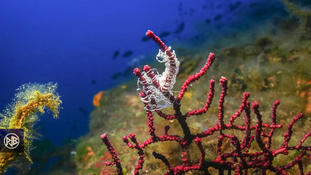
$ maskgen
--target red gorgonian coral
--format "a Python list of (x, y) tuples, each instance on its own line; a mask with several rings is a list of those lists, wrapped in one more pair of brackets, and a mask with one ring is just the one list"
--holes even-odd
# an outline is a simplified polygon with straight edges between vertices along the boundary
[[(298, 166), (299, 174), (304, 174), (302, 161), (303, 157), (308, 157), (311, 162), (311, 146), (302, 146), (306, 139), (311, 136), (311, 132), (307, 133), (299, 142), (296, 146), (288, 146), (292, 135), (292, 128), (295, 122), (302, 118), (303, 114), (298, 114), (289, 125), (287, 131), (284, 135), (284, 141), (278, 149), (273, 150), (271, 146), (273, 134), (276, 128), (281, 128), (282, 125), (276, 123), (276, 110), (279, 104), (278, 100), (275, 101), (272, 108), (272, 124), (263, 123), (261, 114), (259, 110), (259, 105), (256, 101), (251, 104), (248, 100), (249, 96), (248, 92), (244, 92), (242, 102), (239, 109), (232, 116), (227, 124), (224, 120), (224, 102), (227, 91), (227, 79), (224, 77), (220, 78), (221, 93), (218, 103), (218, 123), (214, 126), (200, 133), (192, 133), (186, 121), (189, 117), (206, 113), (212, 102), (214, 95), (215, 80), (210, 80), (210, 86), (207, 100), (203, 108), (190, 111), (184, 114), (180, 111), (181, 101), (190, 84), (202, 77), (213, 63), (215, 59), (215, 55), (211, 52), (206, 63), (199, 72), (188, 77), (181, 87), (179, 93), (176, 98), (171, 90), (175, 82), (176, 76), (178, 72), (179, 63), (174, 52), (168, 47), (151, 31), (147, 31), (146, 35), (153, 40), (159, 45), (160, 49), (157, 59), (162, 58), (161, 62), (165, 62), (165, 71), (161, 74), (156, 73), (148, 65), (144, 66), (142, 73), (138, 68), (134, 69), (134, 73), (138, 78), (138, 83), (140, 87), (140, 96), (145, 106), (150, 137), (142, 143), (138, 143), (135, 134), (129, 134), (128, 138), (124, 135), (123, 140), (129, 148), (136, 149), (139, 157), (134, 173), (138, 175), (144, 164), (145, 157), (144, 148), (151, 144), (158, 142), (166, 142), (171, 141), (176, 142), (182, 147), (181, 164), (173, 167), (165, 156), (157, 152), (153, 152), (154, 157), (161, 160), (167, 167), (166, 175), (184, 174), (189, 171), (196, 170), (200, 171), (204, 174), (210, 174), (208, 167), (216, 168), (219, 174), (223, 174), (226, 170), (230, 175), (232, 170), (236, 174), (248, 174), (248, 170), (256, 168), (261, 170), (261, 174), (266, 174), (267, 171), (271, 171), (277, 174), (287, 174), (286, 170), (296, 165)], [(153, 110), (156, 113), (161, 117), (167, 120), (177, 120), (181, 127), (183, 132), (183, 136), (168, 134), (169, 126), (164, 127), (165, 132), (162, 136), (155, 133)], [(201, 139), (212, 135), (217, 132), (219, 132), (217, 147), (217, 158), (211, 161), (205, 158), (205, 151)], [(105, 133), (101, 137), (112, 157), (113, 162), (106, 162), (106, 165), (115, 165), (117, 168), (117, 173), (123, 175), (120, 159)], [(278, 167), (273, 165), (273, 161), (276, 156), (281, 154), (287, 155), (289, 150), (296, 150), (298, 154), (293, 161), (285, 165)], [(201, 153), (200, 158), (197, 162), (190, 162), (188, 153), (189, 145), (194, 141)], [(244, 138), (239, 140), (237, 136), (223, 133), (226, 130), (237, 130), (245, 132)], [(221, 148), (225, 139), (228, 139), (232, 145), (233, 151), (228, 153), (224, 153)], [(166, 114), (160, 110), (172, 104), (175, 113), (172, 115)], [(243, 112), (245, 113), (245, 125), (234, 124), (234, 122)], [(248, 152), (253, 142), (259, 146), (259, 151), (254, 153)], [(251, 107), (257, 119), (257, 124), (251, 124)], [(306, 173), (311, 175), (311, 172)]]

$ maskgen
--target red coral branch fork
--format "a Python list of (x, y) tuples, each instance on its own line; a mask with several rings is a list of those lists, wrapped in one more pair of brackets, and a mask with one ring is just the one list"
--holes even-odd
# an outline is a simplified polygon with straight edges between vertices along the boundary
[[(263, 175), (269, 170), (278, 174), (287, 174), (287, 170), (297, 164), (300, 174), (303, 174), (303, 169), (302, 160), (305, 156), (311, 158), (311, 146), (303, 146), (303, 143), (311, 136), (311, 132), (307, 133), (299, 142), (296, 146), (289, 146), (289, 142), (292, 136), (292, 129), (294, 124), (303, 117), (303, 114), (298, 114), (289, 125), (287, 131), (284, 135), (284, 141), (278, 149), (271, 149), (272, 137), (275, 130), (283, 126), (276, 123), (276, 109), (280, 103), (277, 99), (272, 106), (271, 124), (262, 122), (262, 116), (259, 110), (259, 103), (255, 102), (251, 104), (248, 99), (250, 94), (245, 92), (239, 109), (231, 116), (229, 122), (225, 124), (224, 117), (224, 104), (227, 93), (227, 80), (224, 76), (219, 79), (221, 90), (218, 105), (218, 123), (214, 126), (206, 130), (199, 133), (192, 133), (186, 121), (189, 117), (201, 115), (207, 112), (213, 100), (215, 91), (215, 80), (210, 80), (210, 86), (208, 96), (204, 106), (202, 108), (189, 111), (184, 114), (180, 110), (182, 98), (192, 83), (201, 78), (207, 71), (213, 63), (215, 59), (215, 55), (210, 53), (205, 64), (198, 73), (190, 76), (186, 79), (176, 97), (173, 94), (172, 89), (175, 83), (179, 68), (179, 62), (174, 52), (161, 41), (162, 40), (151, 31), (147, 30), (146, 35), (159, 45), (160, 49), (157, 56), (157, 60), (165, 63), (165, 69), (162, 74), (158, 74), (147, 65), (144, 66), (143, 71), (137, 68), (134, 69), (134, 73), (138, 78), (139, 94), (144, 104), (147, 118), (150, 138), (141, 143), (137, 142), (136, 135), (132, 133), (123, 137), (123, 141), (128, 147), (137, 151), (138, 157), (138, 161), (133, 174), (138, 175), (144, 166), (145, 158), (145, 153), (144, 148), (157, 142), (162, 142), (173, 141), (178, 143), (181, 147), (183, 151), (181, 157), (182, 163), (173, 167), (166, 157), (160, 153), (153, 152), (153, 156), (157, 159), (161, 160), (168, 169), (165, 175), (185, 174), (186, 172), (195, 170), (200, 171), (205, 174), (210, 174), (208, 167), (212, 167), (222, 174), (227, 170), (230, 175), (232, 170), (235, 174), (246, 174), (251, 169), (259, 169)], [(157, 135), (155, 131), (154, 122), (154, 113), (167, 120), (177, 120), (183, 130), (183, 135), (172, 135), (168, 134), (169, 126), (164, 127), (165, 133), (162, 135)], [(219, 132), (217, 147), (217, 158), (214, 160), (207, 160), (205, 150), (203, 146), (202, 139), (212, 135), (217, 132)], [(107, 166), (116, 166), (118, 175), (123, 175), (120, 159), (106, 134), (102, 134), (101, 138), (112, 156), (113, 162), (106, 162)], [(289, 164), (278, 167), (272, 163), (276, 156), (281, 154), (287, 155), (290, 150), (295, 150), (300, 153)], [(194, 142), (201, 152), (200, 159), (194, 162), (190, 162), (188, 158), (189, 145)], [(245, 132), (245, 136), (241, 141), (235, 135), (225, 134), (224, 130), (237, 130)], [(222, 149), (224, 139), (230, 140), (234, 151), (225, 153)], [(245, 111), (245, 125), (234, 124), (235, 119), (241, 116)], [(169, 106), (173, 106), (174, 114), (166, 114), (160, 110)], [(258, 152), (249, 152), (252, 143), (256, 143), (259, 148)], [(257, 124), (251, 124), (251, 109), (257, 118)], [(268, 134), (264, 132), (270, 130)], [(252, 131), (256, 135), (251, 135)], [(311, 172), (306, 173), (311, 175)]]

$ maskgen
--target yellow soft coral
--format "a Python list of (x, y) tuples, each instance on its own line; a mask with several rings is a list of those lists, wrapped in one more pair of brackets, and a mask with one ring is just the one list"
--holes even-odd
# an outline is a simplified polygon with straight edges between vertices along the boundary
[(34, 122), (38, 121), (37, 113), (39, 112), (42, 114), (47, 107), (52, 112), (55, 118), (59, 117), (58, 116), (61, 102), (60, 97), (56, 94), (55, 90), (57, 86), (58, 85), (50, 83), (46, 84), (28, 84), (24, 85), (19, 88), (17, 93), (13, 102), (4, 112), (4, 114), (0, 114), (1, 119), (0, 124), (0, 129), (24, 129), (24, 153), (8, 152), (4, 152), (0, 151), (0, 174), (4, 173), (10, 165), (19, 158), (25, 157), (27, 159), (31, 162), (30, 158), (29, 153), (31, 146), (32, 141), (34, 137), (33, 134), (33, 126)]

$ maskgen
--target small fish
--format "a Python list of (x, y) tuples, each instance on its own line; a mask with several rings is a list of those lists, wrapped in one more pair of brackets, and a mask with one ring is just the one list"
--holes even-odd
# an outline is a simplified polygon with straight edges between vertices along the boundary
[(219, 14), (214, 17), (214, 21), (217, 21), (221, 19), (223, 17), (221, 16), (223, 15)]
[(76, 131), (77, 129), (77, 122), (75, 120), (71, 127), (72, 132), (73, 131)]
[(141, 40), (143, 42), (149, 41), (151, 39), (147, 36), (143, 36)]
[(183, 5), (181, 1), (178, 5), (178, 11), (182, 11), (182, 10), (183, 6), (182, 8)]
[(121, 72), (117, 72), (115, 73), (110, 77), (114, 80), (120, 78), (120, 76), (123, 74)]
[(242, 3), (239, 1), (237, 2), (236, 2), (233, 4), (231, 4), (229, 5), (230, 11), (233, 11), (239, 7)]
[(220, 30), (223, 26), (221, 25), (216, 25), (216, 28)]
[(118, 50), (116, 50), (113, 55), (112, 58), (115, 59), (117, 58), (120, 53)]
[(129, 57), (134, 53), (130, 50), (126, 51), (122, 56), (123, 57)]
[(85, 116), (88, 116), (88, 111), (83, 108), (84, 107), (79, 107), (78, 109), (80, 113), (81, 113)]
[(207, 18), (206, 20), (205, 18), (205, 23), (210, 24), (211, 22), (211, 20)]
[(189, 16), (193, 16), (194, 10), (193, 8), (190, 8), (189, 12)]
[(198, 34), (199, 35), (195, 35), (193, 38), (198, 41), (203, 41), (204, 39), (204, 37), (202, 35)]
[(131, 67), (131, 66), (127, 68), (122, 74), (122, 75), (126, 77), (132, 74), (132, 73), (134, 69), (134, 67)]
[(160, 39), (161, 38), (162, 38), (166, 37), (170, 35), (170, 32), (166, 31), (162, 32), (159, 34)]
[(230, 37), (236, 37), (237, 36), (237, 32), (234, 30), (233, 29), (230, 35)]
[(183, 4), (180, 2), (178, 5), (178, 10), (179, 16), (181, 16), (183, 11)]
[(96, 84), (96, 80), (91, 80), (91, 84), (94, 85)]
[(180, 33), (184, 30), (185, 26), (185, 23), (183, 22), (181, 22), (178, 26), (174, 33), (176, 34)]
[(255, 2), (249, 4), (250, 9), (251, 8), (255, 8), (253, 7), (257, 6), (257, 3), (253, 3)]

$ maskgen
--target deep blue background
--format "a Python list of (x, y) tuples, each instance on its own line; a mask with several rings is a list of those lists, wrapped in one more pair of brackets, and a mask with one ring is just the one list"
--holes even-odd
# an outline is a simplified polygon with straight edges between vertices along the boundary
[[(283, 5), (277, 0), (191, 0), (172, 0), (168, 1), (154, 0), (143, 1), (139, 0), (47, 0), (1, 0), (0, 6), (0, 109), (4, 109), (7, 104), (13, 99), (16, 88), (25, 83), (32, 82), (46, 83), (51, 81), (59, 84), (58, 92), (61, 96), (64, 103), (58, 121), (44, 115), (39, 123), (39, 132), (43, 134), (43, 137), (51, 139), (53, 143), (62, 144), (66, 138), (76, 138), (88, 132), (89, 114), (93, 108), (92, 103), (93, 94), (112, 87), (121, 82), (110, 79), (114, 73), (125, 70), (135, 58), (145, 59), (146, 55), (155, 54), (158, 48), (153, 42), (142, 42), (141, 39), (148, 28), (157, 33), (164, 31), (174, 31), (181, 22), (185, 22), (185, 30), (178, 34), (174, 34), (164, 39), (172, 43), (181, 42), (199, 34), (198, 26), (204, 24), (209, 18), (211, 30), (221, 30), (230, 32), (232, 28), (241, 29), (246, 28), (264, 18), (269, 18), (270, 13), (274, 13)], [(121, 54), (128, 50), (133, 50), (133, 55), (127, 58), (111, 59), (115, 50), (120, 50)], [(263, 8), (266, 13), (258, 14)], [(216, 15), (221, 15), (221, 19), (216, 19)], [(92, 81), (96, 81), (95, 85)]]

